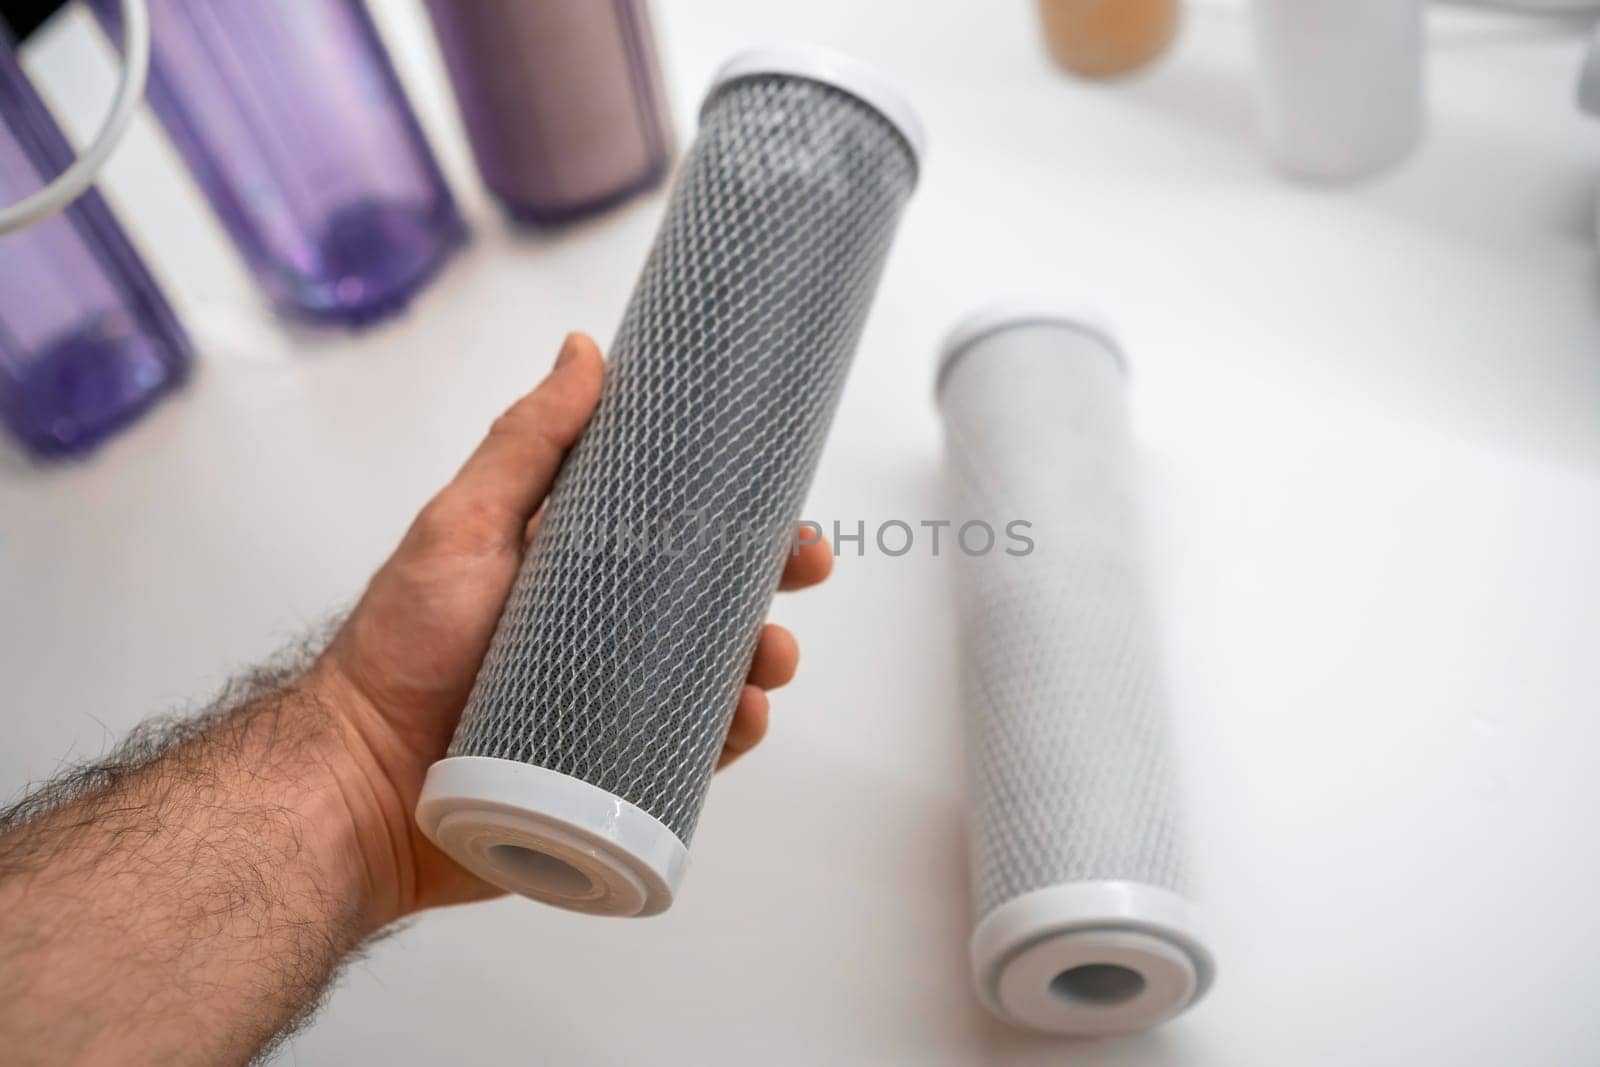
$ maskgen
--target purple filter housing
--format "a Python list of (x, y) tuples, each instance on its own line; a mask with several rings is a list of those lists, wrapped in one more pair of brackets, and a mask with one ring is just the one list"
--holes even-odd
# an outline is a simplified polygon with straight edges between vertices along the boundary
[[(403, 308), (464, 240), (466, 229), (366, 9), (359, 0), (149, 0), (153, 40), (147, 97), (257, 278), (279, 310), (296, 317), (358, 325)], [(122, 37), (119, 0), (90, 0), (113, 41)]]
[[(191, 357), (190, 343), (173, 313), (98, 192), (90, 190), (64, 210), (25, 229), (0, 236), (0, 419), (26, 448), (39, 457), (84, 451), (132, 419), (185, 378)], [(74, 152), (19, 66), (10, 47), (0, 35), (0, 203), (11, 204), (36, 191), (73, 163)]]
[(666, 173), (674, 150), (669, 114), (645, 0), (426, 0), (484, 182), (517, 219), (537, 223), (560, 222), (597, 212), (658, 183)]

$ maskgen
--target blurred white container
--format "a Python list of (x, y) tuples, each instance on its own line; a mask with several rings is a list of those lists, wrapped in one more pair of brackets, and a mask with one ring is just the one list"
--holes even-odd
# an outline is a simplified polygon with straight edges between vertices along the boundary
[(1445, 0), (1445, 2), (1464, 6), (1492, 8), (1535, 15), (1559, 15), (1600, 11), (1600, 0)]
[(1351, 180), (1381, 171), (1405, 157), (1420, 138), (1423, 122), (1423, 0), (1251, 0), (1259, 73), (1260, 110), (1269, 152), (1281, 168), (1298, 177), (1329, 181)]
[[(1600, 27), (1591, 33), (1588, 49), (1580, 73), (1576, 96), (1579, 109), (1591, 116), (1600, 117)], [(1600, 238), (1600, 194), (1596, 196), (1596, 226), (1597, 238)]]

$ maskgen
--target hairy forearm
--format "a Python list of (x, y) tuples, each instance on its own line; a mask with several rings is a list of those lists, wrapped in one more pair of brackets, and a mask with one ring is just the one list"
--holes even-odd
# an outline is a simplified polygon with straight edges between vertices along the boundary
[(292, 681), (199, 721), (141, 731), (112, 758), (22, 802), (0, 827), (0, 1040), (20, 1062), (223, 1063), (248, 1061), (312, 1006), (340, 961), (374, 926), (371, 844), (358, 827), (372, 800), (348, 753), (353, 742), (338, 716), (311, 687)]

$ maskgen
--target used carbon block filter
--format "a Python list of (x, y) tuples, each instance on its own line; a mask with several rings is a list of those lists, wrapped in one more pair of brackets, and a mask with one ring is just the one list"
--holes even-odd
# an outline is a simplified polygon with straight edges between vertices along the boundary
[(978, 994), (994, 1013), (1017, 1024), (1064, 1034), (1106, 1034), (1146, 1028), (1185, 1009), (1206, 991), (1213, 967), (1187, 898), (1174, 766), (1150, 612), (1141, 579), (1122, 356), (1105, 332), (1065, 316), (1026, 309), (1002, 309), (977, 315), (956, 329), (944, 346), (937, 392), (946, 430), (947, 474), (959, 522), (982, 520), (997, 528), (1021, 520), (1028, 541), (978, 556), (957, 551), (963, 690), (969, 760), (970, 860), (976, 923), (969, 948)]
[(699, 126), (615, 341), (597, 414), (564, 464), (445, 759), (431, 767), (416, 811), (420, 828), (463, 866), (505, 889), (574, 910), (620, 916), (655, 914), (670, 906), (685, 870), (690, 840), (883, 265), (918, 172), (921, 127), (901, 97), (858, 63), (823, 51), (777, 49), (740, 55), (724, 67), (702, 107)]

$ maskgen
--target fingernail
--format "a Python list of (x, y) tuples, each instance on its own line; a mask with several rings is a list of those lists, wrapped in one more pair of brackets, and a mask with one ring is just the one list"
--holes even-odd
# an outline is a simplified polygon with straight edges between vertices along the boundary
[(555, 363), (555, 369), (560, 369), (576, 357), (579, 342), (577, 333), (569, 333), (564, 340)]

